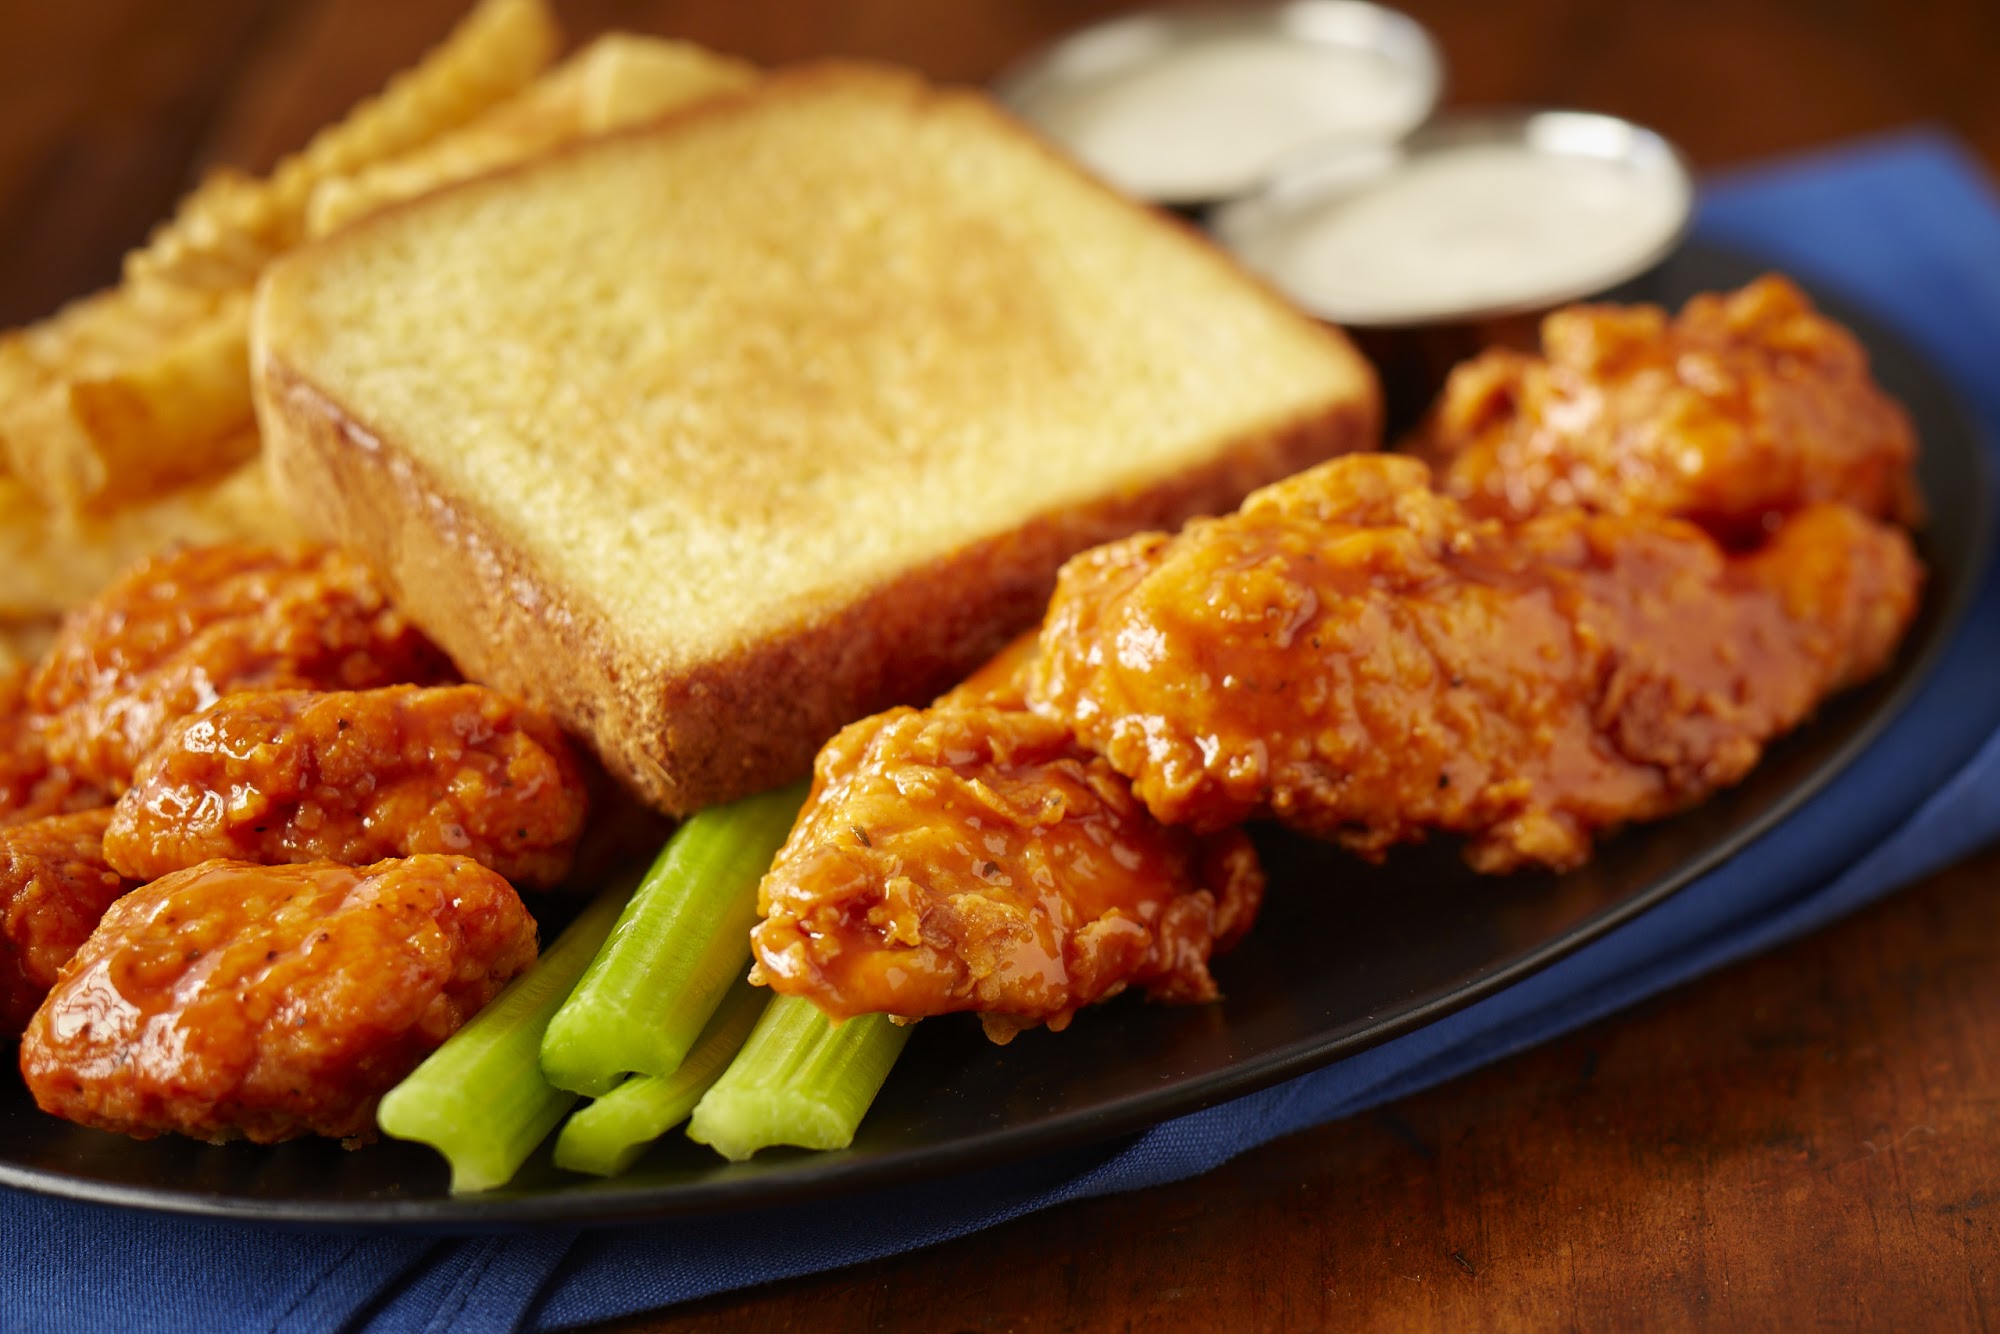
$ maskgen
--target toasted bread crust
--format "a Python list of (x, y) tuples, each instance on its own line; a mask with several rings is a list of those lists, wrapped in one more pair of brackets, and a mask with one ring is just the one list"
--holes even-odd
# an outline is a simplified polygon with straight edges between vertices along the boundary
[(1138, 529), (1176, 526), (1193, 515), (1226, 511), (1257, 486), (1336, 454), (1369, 446), (1379, 428), (1373, 401), (1345, 403), (1323, 416), (1227, 444), (1210, 464), (1140, 492), (1046, 515), (1023, 529), (969, 546), (726, 658), (665, 674), (596, 609), (571, 596), (496, 533), (476, 507), (443, 491), (394, 441), (381, 439), (289, 365), (267, 357), (259, 371), (266, 432), (283, 443), (269, 453), (282, 493), (316, 497), (311, 520), (320, 533), (370, 554), (403, 607), (470, 677), (538, 703), (591, 745), (605, 765), (657, 810), (680, 815), (802, 778), (819, 746), (845, 723), (895, 704), (924, 702), (965, 675), (1039, 617), (1062, 562), (1077, 551)]

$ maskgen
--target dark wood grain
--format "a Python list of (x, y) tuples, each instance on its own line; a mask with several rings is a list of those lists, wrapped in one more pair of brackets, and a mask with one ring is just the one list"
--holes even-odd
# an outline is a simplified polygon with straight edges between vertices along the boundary
[[(2000, 1310), (2000, 851), (1994, 851), (1822, 933), (1534, 1052), (1364, 1117), (1286, 1139), (1188, 1184), (1068, 1207), (911, 1256), (624, 1322), (630, 1330), (1468, 1327), (1985, 1328)], [(16, 323), (112, 277), (119, 258), (206, 164), (268, 165), (446, 31), (460, 0), (95, 0), (87, 4), (0, 7), (0, 323)], [(1656, 126), (1709, 168), (1921, 121), (1947, 125), (2000, 167), (2000, 7), (1974, 0), (1518, 0), (1420, 0), (1407, 6), (1441, 38), (1455, 101), (1566, 104), (1619, 112)], [(902, 61), (942, 78), (980, 81), (1062, 30), (1121, 5), (1071, 0), (575, 0), (560, 7), (575, 35), (621, 26), (684, 36), (768, 62), (838, 54)]]

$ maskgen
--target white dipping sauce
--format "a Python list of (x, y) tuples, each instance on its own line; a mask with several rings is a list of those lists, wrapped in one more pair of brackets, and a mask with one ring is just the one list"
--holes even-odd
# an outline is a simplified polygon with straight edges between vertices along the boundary
[(1369, 182), (1273, 217), (1253, 233), (1229, 235), (1245, 259), (1302, 304), (1332, 320), (1375, 325), (1410, 323), (1573, 297), (1620, 280), (1669, 241), (1685, 220), (1691, 201), (1686, 177), (1669, 165), (1548, 152), (1518, 141), (1455, 145), (1413, 157)]
[(1281, 32), (1249, 32), (1169, 47), (1146, 59), (1105, 71), (1096, 79), (1049, 90), (1026, 114), (1102, 177), (1130, 194), (1161, 200), (1201, 200), (1249, 187), (1289, 153), (1331, 137), (1395, 138), (1426, 116), (1433, 91), (1425, 77), (1376, 50), (1294, 38)]

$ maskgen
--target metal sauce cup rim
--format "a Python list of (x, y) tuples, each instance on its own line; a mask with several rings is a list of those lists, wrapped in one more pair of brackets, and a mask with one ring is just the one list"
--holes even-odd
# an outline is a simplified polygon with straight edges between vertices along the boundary
[[(1427, 121), (1442, 97), (1445, 81), (1444, 61), (1433, 37), (1420, 22), (1398, 10), (1366, 0), (1282, 0), (1260, 5), (1192, 4), (1133, 12), (1079, 29), (1009, 65), (989, 86), (1001, 102), (1059, 146), (1071, 151), (1036, 119), (1032, 110), (1037, 100), (1079, 84), (1130, 70), (1165, 52), (1194, 41), (1245, 33), (1276, 31), (1304, 44), (1381, 52), (1415, 81), (1414, 114), (1399, 139)], [(1279, 174), (1270, 165), (1260, 164), (1198, 192), (1146, 192), (1147, 201), (1171, 207), (1192, 208), (1262, 192)], [(1333, 130), (1306, 148), (1324, 150), (1328, 145), (1384, 142), (1379, 134), (1343, 135)], [(1290, 161), (1303, 150), (1295, 150), (1280, 161)]]
[[(1405, 329), (1519, 316), (1580, 300), (1615, 287), (1651, 269), (1680, 247), (1692, 226), (1695, 200), (1694, 174), (1681, 150), (1659, 132), (1613, 114), (1563, 109), (1496, 107), (1446, 112), (1394, 143), (1315, 148), (1289, 157), (1256, 193), (1225, 203), (1210, 216), (1210, 230), (1224, 246), (1249, 263), (1248, 241), (1292, 213), (1383, 179), (1413, 157), (1468, 144), (1518, 142), (1553, 156), (1630, 162), (1662, 169), (1678, 188), (1682, 208), (1677, 222), (1656, 242), (1586, 278), (1549, 286), (1522, 298), (1395, 318), (1356, 319), (1292, 296), (1292, 300), (1319, 317), (1354, 328)], [(1252, 263), (1253, 268), (1290, 295), (1281, 276)]]

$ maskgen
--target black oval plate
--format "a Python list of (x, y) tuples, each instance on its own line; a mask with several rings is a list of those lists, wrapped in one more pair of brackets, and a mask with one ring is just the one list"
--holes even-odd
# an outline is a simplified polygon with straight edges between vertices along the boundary
[[(1880, 381), (1910, 407), (1923, 441), (1922, 480), (1932, 511), (1921, 544), (1933, 575), (1923, 611), (1893, 671), (1865, 689), (1834, 701), (1812, 724), (1773, 749), (1749, 781), (1677, 819), (1621, 834), (1579, 873), (1479, 880), (1443, 848), (1421, 849), (1371, 869), (1325, 847), (1277, 833), (1263, 838), (1274, 885), (1262, 919), (1245, 944), (1216, 967), (1229, 999), (1217, 1006), (1168, 1008), (1126, 998), (1083, 1014), (1067, 1033), (1028, 1032), (1004, 1049), (985, 1042), (968, 1016), (922, 1024), (851, 1149), (832, 1154), (770, 1151), (748, 1164), (729, 1165), (675, 1134), (624, 1176), (604, 1182), (557, 1171), (542, 1151), (506, 1190), (453, 1199), (442, 1162), (427, 1149), (389, 1141), (352, 1153), (327, 1142), (212, 1147), (175, 1139), (143, 1143), (70, 1125), (36, 1112), (17, 1078), (0, 1078), (0, 1184), (57, 1195), (164, 1211), (334, 1226), (404, 1225), (465, 1231), (530, 1223), (610, 1223), (768, 1204), (922, 1178), (1110, 1138), (1274, 1083), (1367, 1048), (1443, 1016), (1542, 968), (1669, 896), (1783, 818), (1849, 763), (1908, 701), (1964, 618), (1992, 539), (1983, 456), (1950, 391), (1899, 343), (1835, 300), (1822, 301), (1867, 343)], [(1737, 286), (1764, 267), (1691, 246), (1624, 294), (1676, 304), (1692, 292)], [(1328, 942), (1338, 942), (1338, 966), (1328, 967)]]

